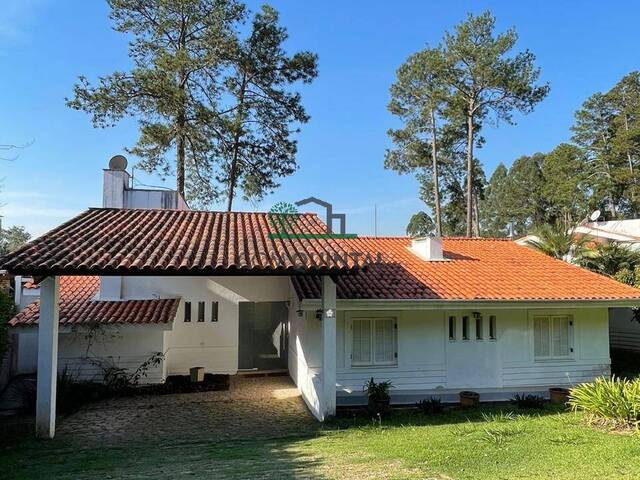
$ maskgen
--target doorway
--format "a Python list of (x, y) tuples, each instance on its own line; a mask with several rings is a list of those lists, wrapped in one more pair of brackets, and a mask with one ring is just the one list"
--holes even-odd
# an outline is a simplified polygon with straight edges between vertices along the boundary
[(239, 360), (238, 365), (240, 370), (287, 370), (288, 339), (287, 324), (288, 310), (286, 302), (240, 302), (239, 307)]

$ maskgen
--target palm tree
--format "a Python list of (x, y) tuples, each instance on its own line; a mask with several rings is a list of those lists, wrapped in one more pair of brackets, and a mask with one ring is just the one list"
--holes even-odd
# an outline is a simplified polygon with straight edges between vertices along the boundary
[(633, 272), (637, 266), (640, 266), (640, 252), (633, 250), (627, 245), (612, 241), (612, 242), (596, 244), (594, 248), (584, 250), (580, 256), (577, 263), (581, 266), (590, 270), (609, 276), (614, 276), (622, 271), (626, 271)]
[(558, 222), (554, 224), (545, 224), (537, 228), (534, 232), (536, 238), (527, 240), (527, 244), (548, 255), (554, 258), (569, 261), (573, 258), (580, 258), (585, 247), (586, 239), (576, 235), (573, 228), (567, 229), (562, 223)]

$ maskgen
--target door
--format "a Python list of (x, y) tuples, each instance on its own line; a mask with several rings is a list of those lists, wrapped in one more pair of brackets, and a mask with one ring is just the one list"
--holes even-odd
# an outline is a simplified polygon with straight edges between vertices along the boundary
[(286, 302), (241, 302), (239, 306), (239, 370), (271, 370), (287, 368), (287, 351), (288, 347), (287, 322), (288, 311)]

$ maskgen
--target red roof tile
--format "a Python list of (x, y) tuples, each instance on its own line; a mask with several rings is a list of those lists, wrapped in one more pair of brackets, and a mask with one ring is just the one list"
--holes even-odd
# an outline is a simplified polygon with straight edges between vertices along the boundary
[(298, 274), (302, 273), (335, 274), (356, 270), (359, 264), (350, 258), (335, 239), (317, 238), (325, 233), (325, 225), (313, 214), (286, 215), (288, 225), (297, 235), (281, 238), (273, 238), (278, 229), (273, 226), (275, 214), (258, 213), (139, 209), (90, 209), (0, 260), (0, 265), (14, 274), (45, 275), (94, 275), (98, 274), (153, 275)]
[[(450, 261), (424, 261), (409, 250), (412, 241), (407, 238), (360, 238), (342, 240), (344, 249), (372, 256), (381, 255), (382, 262), (370, 264), (366, 270), (350, 275), (337, 277), (337, 294), (339, 299), (380, 299), (499, 300), (527, 301), (546, 300), (607, 300), (640, 299), (640, 291), (609, 278), (554, 259), (536, 251), (507, 240), (448, 238), (443, 239), (444, 256)], [(317, 276), (291, 278), (299, 298), (319, 298), (321, 285)]]
[[(99, 289), (99, 277), (93, 276), (61, 276), (60, 281), (60, 294), (59, 321), (60, 325), (88, 324), (98, 323), (103, 324), (123, 324), (127, 323), (142, 324), (158, 324), (172, 322), (176, 314), (179, 302), (178, 298), (164, 299), (113, 301), (102, 301), (94, 299)], [(9, 321), (9, 325), (14, 326), (37, 325), (39, 318), (39, 301), (34, 301)]]

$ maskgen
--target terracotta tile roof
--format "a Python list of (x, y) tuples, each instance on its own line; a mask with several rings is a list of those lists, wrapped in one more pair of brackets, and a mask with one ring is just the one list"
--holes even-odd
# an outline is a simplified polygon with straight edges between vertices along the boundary
[[(337, 294), (339, 299), (380, 299), (500, 300), (527, 301), (546, 300), (607, 300), (640, 299), (640, 291), (611, 279), (552, 258), (541, 253), (507, 240), (444, 238), (443, 243), (444, 255), (449, 261), (424, 261), (408, 250), (412, 240), (406, 238), (361, 238), (344, 240), (344, 248), (376, 256), (379, 252), (383, 261), (369, 265), (365, 271), (337, 278)], [(298, 296), (303, 299), (320, 297), (320, 282), (317, 276), (291, 278)]]
[[(136, 300), (120, 301), (105, 301), (93, 300), (99, 289), (99, 277), (93, 276), (61, 276), (60, 281), (60, 300), (59, 313), (60, 325), (87, 324), (93, 323), (108, 324), (123, 324), (127, 323), (142, 324), (158, 324), (171, 322), (175, 317), (179, 302), (178, 298), (166, 299)], [(39, 318), (39, 301), (34, 301), (9, 321), (9, 325), (14, 326), (37, 325)]]
[(336, 239), (316, 238), (325, 233), (325, 226), (315, 214), (286, 215), (293, 232), (304, 234), (293, 238), (271, 238), (277, 232), (273, 225), (273, 214), (258, 213), (139, 209), (90, 209), (0, 260), (0, 265), (15, 274), (44, 275), (93, 275), (97, 274), (156, 275), (293, 274), (297, 273), (336, 274), (356, 270), (358, 266), (342, 249)]

